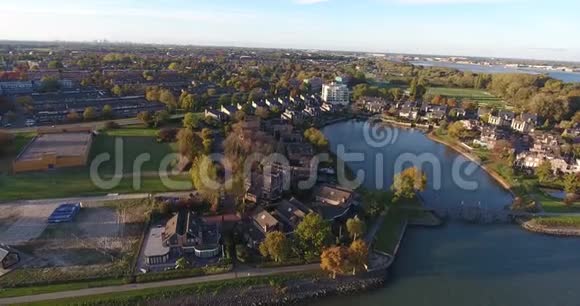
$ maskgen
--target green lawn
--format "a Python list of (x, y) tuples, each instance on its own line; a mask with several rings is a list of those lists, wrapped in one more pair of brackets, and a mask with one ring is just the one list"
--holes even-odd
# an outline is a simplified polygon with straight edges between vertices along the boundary
[(400, 235), (405, 218), (407, 217), (405, 212), (399, 209), (391, 208), (388, 212), (386, 216), (382, 225), (377, 234), (375, 243), (374, 247), (375, 249), (388, 254), (393, 254), (394, 251), (399, 240), (398, 240)]
[(253, 277), (203, 283), (197, 284), (147, 289), (110, 294), (106, 294), (82, 297), (48, 301), (26, 304), (27, 305), (130, 305), (136, 305), (147, 304), (155, 301), (162, 302), (168, 299), (191, 295), (210, 293), (216, 295), (225, 290), (236, 288), (244, 288), (256, 286), (277, 284), (281, 286), (286, 283), (296, 280), (320, 277), (320, 273), (316, 272), (306, 273), (291, 273), (280, 275)]
[(561, 216), (557, 217), (542, 217), (534, 218), (533, 221), (538, 224), (544, 226), (554, 227), (571, 228), (580, 228), (580, 216)]
[(430, 87), (426, 93), (434, 96), (438, 95), (447, 97), (451, 97), (455, 98), (459, 100), (470, 100), (477, 101), (480, 105), (499, 104), (503, 104), (502, 100), (483, 90), (473, 89), (454, 88), (438, 87)]
[[(133, 168), (135, 162), (139, 156), (149, 157), (149, 161), (145, 162), (141, 170), (145, 172), (159, 172), (161, 161), (174, 152), (174, 144), (164, 143), (158, 143), (154, 136), (157, 131), (153, 129), (131, 128), (108, 131), (101, 134), (96, 137), (93, 143), (90, 160), (93, 160), (101, 154), (105, 153), (111, 155), (111, 160), (104, 163), (99, 168), (99, 173), (106, 173), (110, 174), (115, 172), (115, 164), (120, 161), (117, 158), (117, 150), (122, 156), (122, 169), (124, 173), (131, 173), (135, 172)], [(167, 172), (167, 169), (162, 170)]]
[(534, 194), (534, 196), (541, 204), (544, 210), (544, 211), (552, 213), (561, 213), (576, 212), (580, 212), (580, 202), (576, 202), (571, 205), (565, 205), (563, 201), (559, 199), (550, 196), (541, 192)]
[(24, 287), (18, 288), (0, 289), (0, 298), (16, 297), (21, 296), (35, 295), (56, 292), (77, 290), (100, 287), (120, 285), (125, 284), (127, 280), (118, 278), (116, 279), (108, 279), (92, 281), (76, 282), (61, 284), (42, 286)]
[[(89, 174), (89, 166), (78, 168), (66, 168), (43, 172), (24, 173), (13, 175), (0, 175), (0, 201), (5, 201), (21, 199), (57, 198), (74, 196), (97, 195), (112, 193), (157, 192), (173, 191), (173, 188), (164, 185), (158, 175), (153, 175), (160, 170), (160, 163), (163, 158), (174, 152), (175, 144), (158, 143), (154, 137), (157, 129), (145, 128), (138, 125), (125, 128), (107, 131), (97, 135), (93, 143), (89, 161), (104, 153), (108, 153), (112, 159), (102, 163), (98, 168), (98, 172), (103, 179), (110, 179), (115, 172), (115, 165), (117, 161), (121, 161), (123, 173), (134, 173), (133, 165), (138, 156), (148, 157), (150, 160), (143, 163), (141, 171), (146, 173), (141, 175), (141, 187), (136, 189), (133, 185), (133, 177), (129, 175), (123, 178), (115, 188), (105, 190), (96, 187)], [(186, 174), (171, 177), (179, 182), (190, 182), (190, 176)], [(24, 135), (18, 140), (18, 144), (24, 144), (33, 136)], [(117, 148), (122, 155), (122, 159), (115, 159), (115, 153)], [(116, 146), (117, 139), (122, 140), (122, 146)], [(191, 189), (191, 183), (186, 187), (177, 189), (186, 190)]]

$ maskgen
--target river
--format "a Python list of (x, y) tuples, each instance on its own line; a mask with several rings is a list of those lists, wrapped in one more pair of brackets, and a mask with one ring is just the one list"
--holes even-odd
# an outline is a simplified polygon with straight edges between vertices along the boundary
[[(330, 306), (353, 305), (403, 305), (407, 306), (432, 305), (500, 305), (513, 306), (578, 305), (580, 294), (578, 287), (580, 279), (580, 239), (557, 238), (525, 232), (515, 225), (504, 223), (481, 225), (468, 224), (458, 221), (452, 221), (443, 227), (435, 229), (410, 228), (402, 244), (398, 258), (393, 267), (393, 274), (385, 288), (357, 296), (332, 298), (316, 302), (316, 305)], [(477, 190), (465, 192), (451, 177), (453, 163), (463, 163), (466, 168), (470, 164), (455, 152), (426, 138), (421, 131), (391, 128), (385, 138), (391, 138), (390, 144), (380, 149), (367, 144), (365, 136), (370, 128), (360, 121), (347, 121), (328, 126), (323, 130), (334, 150), (341, 144), (345, 145), (347, 152), (360, 152), (365, 154), (367, 161), (348, 163), (355, 171), (361, 169), (373, 174), (377, 172), (374, 162), (375, 154), (383, 154), (385, 162), (386, 185), (390, 185), (394, 162), (400, 154), (409, 153), (416, 154), (427, 153), (439, 158), (442, 168), (441, 190), (433, 190), (434, 172), (431, 165), (424, 168), (430, 182), (427, 190), (422, 194), (427, 205), (440, 211), (476, 202), (486, 206), (490, 210), (501, 211), (512, 197), (480, 168), (463, 179), (479, 183)], [(369, 188), (376, 188), (375, 175), (365, 177), (364, 185)]]
[(456, 69), (462, 71), (467, 71), (477, 73), (487, 73), (491, 74), (500, 73), (516, 73), (539, 74), (546, 74), (555, 79), (558, 79), (570, 83), (576, 83), (580, 82), (580, 73), (575, 72), (553, 71), (529, 68), (510, 68), (503, 66), (487, 66), (472, 64), (461, 64), (449, 62), (418, 61), (417, 61), (410, 62), (414, 65), (429, 67), (442, 67)]

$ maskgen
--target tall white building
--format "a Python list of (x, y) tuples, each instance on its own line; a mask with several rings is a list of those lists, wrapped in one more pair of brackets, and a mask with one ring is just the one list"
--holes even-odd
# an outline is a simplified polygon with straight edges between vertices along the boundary
[(334, 82), (330, 84), (324, 84), (322, 87), (322, 101), (335, 105), (347, 105), (350, 103), (349, 98), (349, 91), (347, 85)]

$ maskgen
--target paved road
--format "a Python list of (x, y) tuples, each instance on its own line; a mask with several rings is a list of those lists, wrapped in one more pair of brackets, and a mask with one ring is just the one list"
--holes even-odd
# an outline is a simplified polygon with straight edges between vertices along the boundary
[(153, 194), (147, 193), (121, 194), (111, 194), (100, 196), (73, 197), (67, 198), (40, 199), (32, 200), (23, 200), (7, 202), (0, 202), (0, 205), (7, 204), (46, 204), (63, 203), (86, 202), (114, 201), (119, 200), (142, 199), (149, 198), (150, 195), (154, 196), (177, 197), (188, 197), (193, 191), (185, 191), (183, 192), (175, 192), (157, 193)]
[[(99, 129), (104, 128), (105, 124), (110, 121), (116, 122), (120, 126), (140, 124), (142, 122), (135, 118), (129, 118), (125, 119), (120, 119), (101, 121), (92, 122), (88, 122), (69, 124), (60, 124), (55, 127), (62, 128), (87, 127), (95, 129)], [(11, 128), (7, 129), (5, 128), (0, 128), (0, 132), (13, 133), (13, 134), (31, 132), (36, 132), (39, 127), (50, 127), (48, 126), (34, 126), (36, 127), (15, 128)], [(183, 113), (170, 116), (173, 119), (180, 119), (184, 117)]]
[(286, 267), (263, 269), (241, 269), (238, 271), (221, 274), (183, 279), (139, 284), (129, 284), (125, 285), (85, 289), (26, 296), (21, 297), (7, 298), (0, 299), (0, 305), (28, 303), (59, 299), (80, 297), (94, 295), (116, 293), (127, 292), (139, 290), (195, 284), (214, 281), (227, 280), (241, 278), (262, 276), (300, 272), (315, 271), (320, 269), (318, 264)]

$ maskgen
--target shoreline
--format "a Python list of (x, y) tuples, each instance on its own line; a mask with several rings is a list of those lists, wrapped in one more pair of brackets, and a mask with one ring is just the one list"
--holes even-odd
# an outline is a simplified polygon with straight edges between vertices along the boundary
[(580, 237), (580, 229), (570, 228), (554, 228), (536, 224), (533, 220), (527, 221), (520, 221), (520, 227), (529, 232), (548, 235), (552, 236), (563, 237)]
[(466, 152), (457, 145), (456, 144), (452, 144), (444, 140), (439, 138), (431, 133), (427, 133), (426, 137), (431, 140), (444, 145), (449, 148), (458, 153), (469, 160), (477, 165), (493, 178), (496, 182), (500, 185), (514, 197), (517, 195), (512, 191), (513, 186), (502, 177), (494, 170), (482, 164), (480, 160), (475, 156), (473, 156), (470, 152)]

